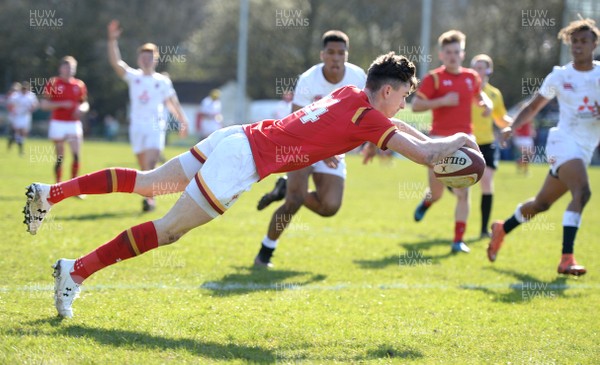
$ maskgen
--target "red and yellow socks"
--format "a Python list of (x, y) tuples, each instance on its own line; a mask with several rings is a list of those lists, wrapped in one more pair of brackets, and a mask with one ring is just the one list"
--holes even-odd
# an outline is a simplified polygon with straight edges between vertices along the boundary
[(137, 174), (136, 170), (121, 168), (110, 168), (81, 176), (64, 182), (53, 185), (50, 190), (48, 201), (53, 204), (57, 203), (66, 198), (83, 194), (102, 194), (114, 192), (121, 192), (132, 193), (134, 188)]
[(103, 245), (86, 255), (81, 257), (76, 260), (71, 275), (74, 281), (80, 284), (95, 272), (113, 264), (142, 254), (158, 247), (158, 240), (156, 230), (154, 224), (150, 221), (131, 228), (124, 231), (112, 240)]

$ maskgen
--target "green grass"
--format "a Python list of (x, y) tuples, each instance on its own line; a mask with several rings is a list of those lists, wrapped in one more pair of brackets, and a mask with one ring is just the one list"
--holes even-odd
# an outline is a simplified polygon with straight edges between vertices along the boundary
[[(473, 252), (468, 255), (450, 255), (449, 241), (452, 237), (454, 197), (447, 195), (429, 211), (423, 222), (415, 224), (411, 217), (426, 180), (425, 168), (397, 159), (390, 164), (377, 162), (363, 167), (358, 156), (347, 156), (349, 175), (342, 209), (335, 217), (323, 219), (303, 209), (294, 219), (292, 228), (284, 236), (274, 259), (277, 268), (269, 272), (251, 270), (250, 265), (262, 239), (273, 208), (257, 213), (254, 203), (274, 183), (274, 176), (256, 185), (224, 217), (191, 232), (175, 244), (103, 270), (86, 281), (80, 298), (75, 303), (75, 318), (59, 321), (53, 308), (51, 265), (59, 257), (76, 257), (97, 247), (132, 225), (160, 217), (177, 199), (172, 196), (159, 198), (157, 212), (141, 214), (141, 197), (130, 195), (90, 196), (85, 200), (69, 199), (55, 207), (37, 236), (26, 234), (21, 215), (25, 186), (34, 181), (52, 182), (52, 149), (46, 141), (28, 140), (28, 156), (19, 159), (14, 152), (0, 155), (2, 231), (4, 235), (0, 249), (0, 364), (217, 363), (321, 363), (578, 364), (600, 363), (600, 252), (596, 246), (600, 231), (600, 169), (589, 169), (594, 194), (585, 212), (576, 247), (578, 259), (590, 272), (580, 279), (557, 277), (556, 268), (560, 255), (562, 213), (569, 198), (563, 197), (548, 213), (512, 232), (495, 265), (488, 263), (485, 255), (486, 241), (477, 241), (479, 226), (479, 186), (473, 189), (473, 209), (466, 235)], [(496, 194), (493, 218), (505, 218), (513, 212), (516, 204), (535, 194), (547, 172), (547, 166), (533, 166), (531, 178), (516, 175), (512, 164), (502, 164), (496, 179)], [(136, 167), (128, 145), (85, 142), (82, 167), (87, 172), (110, 166)], [(167, 156), (174, 156), (184, 149), (167, 149)]]

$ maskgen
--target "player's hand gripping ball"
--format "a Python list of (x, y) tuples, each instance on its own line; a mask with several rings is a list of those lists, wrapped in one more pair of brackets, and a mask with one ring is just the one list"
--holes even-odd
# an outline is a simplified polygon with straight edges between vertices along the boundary
[(434, 165), (433, 169), (435, 177), (445, 185), (454, 188), (465, 188), (473, 185), (479, 181), (482, 177), (485, 169), (486, 164), (482, 155), (477, 151), (467, 147), (462, 147), (451, 155), (443, 159)]

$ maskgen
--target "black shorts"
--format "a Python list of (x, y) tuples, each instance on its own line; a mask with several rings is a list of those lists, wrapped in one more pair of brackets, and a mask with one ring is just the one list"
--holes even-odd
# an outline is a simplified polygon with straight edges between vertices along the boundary
[(493, 169), (497, 169), (498, 161), (498, 157), (496, 145), (494, 143), (490, 144), (478, 145), (482, 153), (485, 160), (487, 166)]

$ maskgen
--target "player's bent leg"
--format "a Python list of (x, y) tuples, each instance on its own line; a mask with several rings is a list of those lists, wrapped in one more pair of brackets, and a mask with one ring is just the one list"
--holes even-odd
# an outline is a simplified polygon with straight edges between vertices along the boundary
[(182, 194), (177, 202), (165, 216), (153, 222), (156, 228), (157, 237), (159, 246), (167, 245), (173, 243), (185, 234), (192, 229), (205, 224), (211, 221), (213, 217), (200, 207), (192, 197), (187, 194)]
[(547, 210), (561, 197), (568, 191), (568, 187), (557, 178), (549, 174), (548, 174), (540, 190), (536, 196), (525, 203), (521, 206), (520, 211), (524, 219), (522, 223), (530, 220), (538, 214)]
[(169, 212), (162, 218), (152, 222), (147, 222), (124, 231), (112, 240), (76, 260), (60, 259), (53, 265), (55, 282), (55, 306), (60, 317), (73, 317), (72, 305), (74, 300), (78, 297), (80, 290), (80, 285), (90, 276), (96, 272), (111, 265), (140, 255), (157, 247), (173, 243), (190, 230), (212, 220), (211, 216), (206, 212), (187, 194), (183, 194)]
[(254, 260), (254, 266), (259, 267), (272, 267), (270, 260), (278, 242), (278, 239), (291, 222), (293, 216), (302, 206), (307, 193), (309, 176), (312, 172), (312, 167), (308, 167), (302, 169), (290, 172), (288, 174), (287, 188), (284, 202), (274, 213), (271, 218), (266, 236), (263, 238), (259, 252)]
[(313, 180), (315, 184), (316, 191), (308, 193), (305, 197), (303, 204), (312, 211), (324, 217), (329, 217), (335, 215), (340, 208), (342, 203), (345, 181), (343, 177), (331, 174), (317, 173), (313, 173)]
[(576, 159), (565, 162), (558, 170), (558, 179), (566, 185), (572, 196), (572, 199), (566, 210), (581, 213), (583, 209), (588, 202), (591, 196), (591, 191), (586, 167), (583, 161), (579, 159)]
[(550, 174), (548, 174), (538, 194), (533, 198), (522, 204), (518, 205), (513, 215), (505, 221), (495, 221), (492, 225), (492, 236), (487, 250), (488, 258), (491, 262), (495, 262), (499, 250), (502, 246), (505, 235), (508, 234), (515, 228), (521, 224), (527, 222), (539, 213), (548, 210), (552, 204), (568, 191), (567, 186), (558, 179)]
[[(81, 176), (65, 182), (53, 185), (34, 183), (29, 186), (26, 193), (27, 201), (23, 211), (28, 232), (35, 235), (53, 205), (69, 197), (85, 194), (104, 194), (118, 192), (130, 193), (134, 192), (144, 196), (152, 196), (180, 192), (184, 190), (189, 180), (179, 159), (175, 158), (155, 170), (144, 172), (122, 168), (113, 168), (101, 170), (93, 173)], [(198, 163), (198, 169), (202, 165)]]

